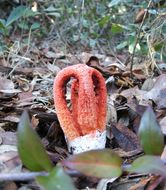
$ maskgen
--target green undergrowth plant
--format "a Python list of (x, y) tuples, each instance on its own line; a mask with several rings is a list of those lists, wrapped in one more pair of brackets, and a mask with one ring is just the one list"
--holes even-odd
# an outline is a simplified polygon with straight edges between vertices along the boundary
[[(32, 11), (29, 7), (21, 5), (13, 9), (9, 15), (6, 19), (0, 19), (0, 34), (1, 32), (4, 36), (8, 36), (12, 27), (13, 23), (19, 20), (20, 22), (18, 23), (18, 27), (24, 28), (28, 26), (26, 26), (26, 20), (24, 19), (31, 17), (33, 17), (39, 14), (40, 13)], [(34, 28), (34, 26), (30, 26), (33, 28)], [(30, 29), (30, 27), (27, 28)]]
[(139, 173), (152, 173), (161, 175), (166, 177), (166, 167), (160, 157), (164, 147), (164, 138), (161, 130), (159, 124), (158, 124), (153, 111), (149, 106), (141, 118), (139, 130), (138, 134), (139, 134), (141, 144), (145, 154), (133, 161), (133, 163), (127, 167), (123, 164), (122, 158), (117, 154), (110, 149), (96, 150), (89, 151), (74, 155), (69, 156), (68, 158), (62, 161), (55, 166), (52, 163), (45, 151), (40, 139), (34, 130), (32, 129), (28, 114), (25, 110), (21, 117), (20, 122), (18, 126), (18, 149), (19, 155), (25, 167), (32, 171), (43, 171), (47, 172), (47, 176), (40, 176), (36, 177), (36, 180), (40, 185), (43, 189), (47, 190), (66, 189), (71, 190), (75, 189), (72, 179), (68, 174), (64, 168), (68, 168), (68, 170), (76, 171), (85, 175), (94, 177), (103, 178), (120, 177), (124, 172)]
[[(23, 36), (23, 31), (33, 31), (39, 28), (40, 26), (39, 22), (30, 22), (32, 18), (36, 17), (35, 16), (40, 14), (40, 13), (36, 11), (37, 12), (32, 11), (28, 6), (20, 5), (12, 10), (7, 18), (3, 19), (0, 18), (0, 41), (1, 39), (0, 46), (0, 54), (4, 54), (2, 53), (12, 45), (7, 43), (8, 39), (14, 30), (15, 31), (20, 30), (20, 38), (22, 34)], [(28, 39), (24, 39), (25, 42), (29, 40)]]
[[(53, 39), (58, 43), (65, 47), (80, 49), (81, 46), (84, 49), (97, 49), (102, 52), (106, 53), (119, 52), (123, 50), (128, 51), (131, 55), (138, 37), (139, 39), (137, 43), (135, 53), (141, 55), (150, 57), (154, 61), (155, 59), (166, 60), (166, 23), (165, 4), (159, 6), (159, 0), (153, 1), (151, 6), (147, 9), (148, 5), (150, 1), (138, 1), (140, 2), (129, 0), (111, 0), (95, 1), (91, 0), (87, 1), (77, 1), (65, 0), (59, 1), (55, 0), (43, 1), (37, 1), (37, 11), (32, 11), (33, 1), (29, 0), (24, 6), (20, 5), (13, 9), (7, 18), (3, 19), (0, 19), (0, 32), (3, 36), (1, 40), (2, 42), (4, 37), (9, 36), (11, 31), (19, 31), (20, 36), (26, 33), (26, 34), (31, 33), (31, 37), (40, 39), (46, 37)], [(138, 33), (141, 23), (135, 23), (135, 18), (140, 9), (148, 10), (148, 16), (144, 21), (139, 38)], [(26, 44), (26, 37), (22, 37)], [(6, 44), (0, 45), (0, 49)]]

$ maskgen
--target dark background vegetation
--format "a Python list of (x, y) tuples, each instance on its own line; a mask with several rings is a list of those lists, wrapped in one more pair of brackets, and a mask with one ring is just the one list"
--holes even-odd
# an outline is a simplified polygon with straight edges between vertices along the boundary
[[(71, 0), (53, 1), (54, 0), (44, 1), (40, 0), (36, 1), (5, 1), (1, 0), (0, 13), (1, 11), (0, 28), (0, 49), (2, 53), (9, 49), (15, 41), (19, 41), (22, 46), (28, 45), (35, 46), (39, 43), (44, 43), (46, 40), (48, 44), (53, 43), (59, 49), (65, 51), (81, 51), (98, 50), (99, 53), (111, 54), (124, 51), (131, 54), (133, 53), (134, 45), (139, 37), (135, 52), (140, 56), (146, 56), (150, 53), (156, 58), (160, 60), (166, 60), (166, 25), (165, 0), (159, 0), (144, 1), (134, 0), (114, 0), (110, 1), (106, 0), (99, 1), (87, 0), (83, 0), (75, 1)], [(141, 26), (140, 35), (138, 33)]]

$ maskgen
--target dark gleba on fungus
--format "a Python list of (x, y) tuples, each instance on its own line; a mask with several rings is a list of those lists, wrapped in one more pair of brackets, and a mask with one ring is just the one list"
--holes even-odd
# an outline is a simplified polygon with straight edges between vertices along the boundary
[[(58, 118), (61, 126), (65, 135), (68, 146), (69, 151), (73, 153), (78, 153), (94, 149), (100, 149), (105, 147), (106, 137), (106, 90), (105, 81), (100, 72), (86, 65), (82, 64), (78, 64), (76, 65), (67, 67), (59, 72), (55, 78), (53, 90), (55, 107)], [(66, 86), (68, 82), (72, 77), (71, 92), (71, 109), (68, 108), (65, 96), (65, 92)]]

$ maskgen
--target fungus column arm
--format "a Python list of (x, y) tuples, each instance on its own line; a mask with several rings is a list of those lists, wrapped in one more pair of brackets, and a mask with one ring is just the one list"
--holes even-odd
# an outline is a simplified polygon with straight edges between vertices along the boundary
[(92, 77), (94, 82), (96, 95), (96, 100), (97, 108), (96, 106), (98, 126), (98, 130), (103, 131), (106, 129), (106, 114), (107, 106), (106, 108), (107, 99), (106, 88), (105, 81), (102, 75), (96, 70), (94, 70), (93, 73)]
[[(86, 135), (92, 133), (96, 130), (97, 122), (97, 117), (95, 99), (95, 95), (93, 83), (92, 78), (92, 71), (90, 67), (88, 69), (85, 67), (84, 66), (80, 73), (79, 70), (76, 72), (79, 72), (79, 81), (77, 81), (77, 86), (75, 83), (75, 88), (72, 88), (71, 95), (72, 108), (72, 112), (73, 116), (77, 121), (78, 126), (80, 127), (83, 135)], [(78, 93), (74, 95), (74, 92), (76, 92)], [(74, 82), (73, 85), (74, 87)]]
[(73, 72), (66, 69), (63, 69), (60, 74), (56, 76), (55, 80), (54, 81), (53, 91), (54, 97), (54, 102), (56, 106), (56, 113), (57, 113), (60, 124), (64, 132), (65, 136), (67, 139), (67, 141), (69, 141), (78, 137), (80, 134), (75, 128), (75, 127), (72, 115), (70, 111), (67, 106), (65, 95), (65, 91), (67, 82), (68, 82), (73, 75)]

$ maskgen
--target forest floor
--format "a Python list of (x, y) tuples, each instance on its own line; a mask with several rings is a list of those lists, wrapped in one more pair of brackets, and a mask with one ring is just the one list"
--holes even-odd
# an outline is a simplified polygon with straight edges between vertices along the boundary
[[(8, 54), (0, 58), (0, 106), (0, 140), (1, 144), (0, 149), (1, 171), (13, 173), (22, 171), (21, 162), (18, 156), (17, 147), (17, 141), (16, 130), (23, 110), (28, 110), (31, 118), (31, 122), (34, 129), (40, 136), (45, 147), (54, 163), (66, 158), (69, 154), (66, 147), (66, 143), (55, 112), (53, 97), (53, 81), (59, 71), (68, 66), (80, 63), (86, 64), (99, 70), (103, 75), (106, 82), (108, 98), (107, 105), (107, 143), (106, 147), (112, 149), (120, 155), (126, 162), (130, 162), (136, 158), (143, 154), (137, 133), (139, 127), (140, 119), (147, 106), (151, 105), (154, 109), (157, 119), (160, 124), (163, 134), (166, 134), (165, 125), (166, 127), (166, 112), (165, 108), (166, 102), (166, 77), (165, 70), (160, 70), (154, 65), (147, 64), (146, 60), (135, 59), (132, 76), (130, 70), (130, 61), (126, 62), (126, 55), (124, 54), (114, 56), (101, 54), (92, 52), (84, 52), (76, 54), (66, 53), (57, 50), (56, 46), (41, 47), (37, 46), (20, 48), (19, 44), (15, 44)], [(98, 185), (99, 179), (91, 178), (85, 176), (79, 177), (74, 181), (79, 190), (88, 187), (91, 189), (133, 189), (144, 189), (145, 185), (149, 190), (161, 185), (163, 181), (163, 177), (143, 174), (124, 175), (118, 179), (113, 179), (102, 180)], [(39, 189), (33, 182), (17, 182), (11, 181), (2, 184), (3, 189), (18, 189), (18, 186), (26, 187), (26, 189)], [(166, 152), (164, 151), (162, 155), (162, 159), (166, 160)], [(70, 94), (67, 94), (67, 100), (69, 101)]]

